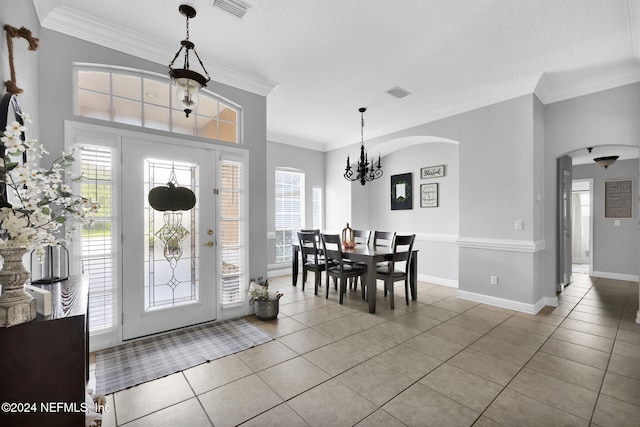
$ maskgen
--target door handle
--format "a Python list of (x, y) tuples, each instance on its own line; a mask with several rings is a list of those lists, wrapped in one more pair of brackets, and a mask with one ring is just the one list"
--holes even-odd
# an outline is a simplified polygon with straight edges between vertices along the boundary
[(204, 246), (211, 247), (215, 246), (214, 245), (213, 241), (208, 241), (208, 242), (204, 244)]

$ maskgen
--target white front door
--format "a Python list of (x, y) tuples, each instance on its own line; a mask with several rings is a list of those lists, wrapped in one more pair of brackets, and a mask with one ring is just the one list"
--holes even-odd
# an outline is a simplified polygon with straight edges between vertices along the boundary
[[(215, 152), (187, 146), (123, 138), (122, 142), (123, 284), (122, 306), (123, 310), (122, 332), (124, 340), (165, 331), (216, 319), (216, 265), (215, 230), (216, 220), (213, 190), (215, 186)], [(148, 203), (148, 192), (155, 187), (166, 186), (174, 175), (178, 187), (188, 187), (195, 193), (197, 202), (193, 209), (186, 211), (155, 211)]]

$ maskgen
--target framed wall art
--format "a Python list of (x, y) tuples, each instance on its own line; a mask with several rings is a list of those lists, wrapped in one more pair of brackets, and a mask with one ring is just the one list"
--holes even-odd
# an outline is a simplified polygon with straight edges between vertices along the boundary
[(405, 173), (391, 176), (391, 210), (399, 210), (412, 209), (412, 173)]
[(618, 181), (605, 181), (605, 218), (632, 218), (632, 180), (620, 180)]
[(421, 168), (421, 179), (433, 178), (440, 177), (444, 177), (445, 175), (445, 165), (439, 165), (437, 166), (433, 166)]
[(421, 207), (439, 207), (439, 183), (432, 183), (430, 184), (421, 184)]

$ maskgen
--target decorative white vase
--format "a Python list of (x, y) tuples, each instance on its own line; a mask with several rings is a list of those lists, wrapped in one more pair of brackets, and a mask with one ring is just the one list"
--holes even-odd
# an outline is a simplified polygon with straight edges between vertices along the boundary
[(0, 285), (2, 285), (2, 293), (0, 296), (0, 327), (5, 327), (12, 326), (31, 321), (36, 318), (36, 301), (24, 290), (24, 285), (30, 275), (22, 263), (23, 257), (27, 250), (25, 247), (11, 247), (9, 248), (0, 248), (0, 255), (4, 260), (2, 270), (0, 270)]

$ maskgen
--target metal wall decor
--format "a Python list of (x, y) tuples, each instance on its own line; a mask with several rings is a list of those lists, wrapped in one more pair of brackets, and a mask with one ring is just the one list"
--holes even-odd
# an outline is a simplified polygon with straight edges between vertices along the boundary
[(403, 210), (412, 209), (413, 205), (412, 192), (412, 173), (405, 173), (391, 176), (391, 210)]

